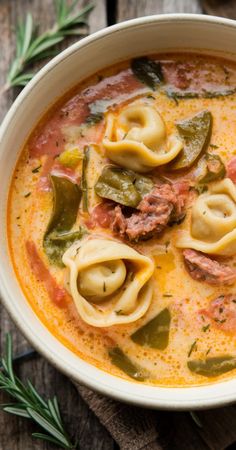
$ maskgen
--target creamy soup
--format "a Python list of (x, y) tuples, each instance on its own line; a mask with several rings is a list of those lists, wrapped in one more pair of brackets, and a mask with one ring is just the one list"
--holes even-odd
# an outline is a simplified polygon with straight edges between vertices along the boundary
[(52, 107), (37, 125), (23, 148), (13, 175), (9, 197), (8, 220), (9, 247), (17, 278), (32, 308), (48, 330), (68, 348), (84, 360), (116, 376), (141, 383), (161, 386), (184, 386), (208, 383), (236, 375), (236, 124), (236, 67), (232, 62), (193, 54), (164, 54), (134, 59), (104, 70), (74, 88)]

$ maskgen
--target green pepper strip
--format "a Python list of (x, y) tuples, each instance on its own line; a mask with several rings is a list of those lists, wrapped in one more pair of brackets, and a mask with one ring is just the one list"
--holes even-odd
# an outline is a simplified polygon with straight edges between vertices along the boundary
[(182, 90), (175, 89), (172, 87), (168, 87), (164, 92), (168, 97), (173, 99), (174, 100), (188, 99), (199, 98), (220, 98), (228, 96), (235, 94), (236, 90), (236, 88), (235, 87), (224, 89), (217, 91), (201, 90), (203, 91), (198, 92), (194, 91)]
[(139, 175), (134, 172), (123, 169), (116, 166), (105, 166), (101, 174), (96, 183), (95, 187), (95, 191), (100, 197), (109, 199), (126, 206), (129, 206), (135, 208), (140, 202), (143, 196), (150, 192), (153, 187), (153, 183), (151, 179), (147, 177)]
[(225, 177), (226, 173), (226, 169), (224, 164), (222, 160), (219, 155), (209, 154), (211, 153), (206, 153), (205, 157), (206, 163), (206, 169), (205, 167), (206, 172), (204, 176), (197, 182), (200, 184), (204, 184), (217, 180), (219, 180)]
[(208, 377), (212, 377), (223, 374), (236, 368), (236, 357), (228, 355), (224, 355), (224, 356), (208, 358), (204, 360), (191, 360), (186, 363), (190, 371), (194, 372), (194, 373)]
[(109, 350), (109, 355), (113, 364), (116, 366), (130, 377), (135, 379), (137, 381), (144, 381), (146, 377), (139, 368), (136, 367), (132, 362), (124, 353), (124, 352), (117, 346)]
[(69, 232), (76, 220), (79, 205), (81, 198), (81, 191), (79, 186), (62, 177), (53, 176), (50, 177), (53, 189), (53, 209), (49, 223), (43, 239), (43, 245), (46, 253), (51, 262), (58, 265), (62, 265), (61, 257), (67, 247), (74, 241), (80, 238), (84, 232), (82, 229), (75, 231), (71, 233)]
[(180, 136), (184, 142), (184, 147), (183, 149), (170, 166), (170, 170), (177, 170), (189, 168), (191, 167), (200, 155), (206, 148), (208, 144), (211, 135), (212, 125), (212, 114), (208, 111), (203, 111), (193, 117), (177, 123), (176, 125), (179, 132)]
[(141, 57), (139, 58), (133, 59), (131, 63), (131, 68), (136, 78), (140, 81), (145, 84), (153, 90), (164, 80), (161, 64), (160, 62), (157, 62), (146, 57)]
[(84, 150), (84, 154), (82, 168), (82, 175), (81, 179), (82, 191), (82, 198), (83, 210), (84, 212), (88, 212), (88, 195), (87, 176), (87, 169), (89, 161), (89, 148), (87, 145)]
[(169, 310), (165, 308), (154, 318), (136, 331), (131, 335), (131, 339), (136, 343), (142, 346), (145, 346), (157, 349), (164, 350), (168, 346), (171, 317)]

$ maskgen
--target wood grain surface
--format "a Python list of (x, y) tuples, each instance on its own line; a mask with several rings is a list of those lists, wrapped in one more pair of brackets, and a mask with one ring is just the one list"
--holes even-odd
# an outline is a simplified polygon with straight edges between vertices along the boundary
[[(66, 425), (71, 435), (79, 439), (81, 450), (109, 450), (118, 448), (111, 437), (80, 397), (71, 382), (54, 368), (42, 357), (38, 356), (22, 363), (17, 366), (17, 371), (22, 379), (30, 378), (42, 395), (51, 396), (57, 393)], [(226, 2), (213, 0), (187, 0), (96, 0), (96, 5), (89, 19), (89, 27), (87, 31), (91, 33), (116, 21), (118, 22), (140, 16), (159, 13), (183, 12), (190, 13), (201, 13), (203, 5), (205, 11), (212, 14), (230, 15), (230, 1)], [(0, 0), (0, 29), (1, 33), (0, 46), (0, 87), (4, 84), (7, 71), (15, 49), (15, 35), (14, 30), (18, 20), (25, 17), (27, 11), (31, 11), (36, 22), (40, 24), (40, 29), (44, 30), (53, 23), (55, 15), (53, 0)], [(38, 431), (36, 426), (25, 420), (0, 412), (0, 450), (54, 450), (54, 446), (36, 440), (32, 441), (31, 432)], [(6, 332), (11, 331), (14, 341), (14, 351), (19, 353), (28, 349), (29, 345), (14, 325), (3, 307), (0, 309), (0, 351), (2, 352)], [(170, 450), (180, 449), (185, 435), (191, 436), (194, 424), (186, 413), (178, 413), (174, 418), (174, 424), (176, 432), (175, 442), (171, 444)], [(0, 101), (0, 120), (2, 119), (17, 94), (17, 91), (10, 90)], [(208, 448), (199, 436), (194, 435), (192, 446), (187, 450), (204, 450)], [(0, 392), (0, 403), (8, 402), (8, 398)], [(78, 8), (91, 2), (89, 0), (79, 0)], [(226, 9), (221, 5), (226, 3)], [(68, 45), (72, 41), (66, 41)]]

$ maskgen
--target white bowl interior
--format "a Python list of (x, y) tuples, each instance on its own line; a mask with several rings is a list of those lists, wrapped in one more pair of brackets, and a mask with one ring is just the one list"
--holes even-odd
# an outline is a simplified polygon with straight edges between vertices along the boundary
[(94, 367), (77, 357), (54, 338), (39, 320), (28, 304), (19, 286), (12, 267), (8, 251), (6, 232), (6, 206), (10, 179), (18, 156), (24, 142), (37, 121), (53, 102), (72, 86), (100, 69), (131, 56), (175, 50), (202, 51), (236, 59), (236, 22), (224, 19), (194, 15), (163, 15), (137, 19), (117, 25), (84, 39), (63, 52), (40, 71), (19, 96), (3, 122), (0, 133), (0, 177), (1, 181), (0, 200), (0, 287), (4, 303), (16, 323), (25, 335), (39, 351), (61, 370), (76, 381), (81, 382), (105, 394), (121, 400), (152, 408), (169, 408), (173, 409), (204, 408), (228, 403), (236, 400), (236, 379), (204, 386), (179, 388), (153, 387), (117, 378)]

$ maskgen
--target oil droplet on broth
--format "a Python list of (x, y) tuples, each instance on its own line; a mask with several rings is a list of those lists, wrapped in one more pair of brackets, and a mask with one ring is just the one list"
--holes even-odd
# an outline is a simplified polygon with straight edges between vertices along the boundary
[(176, 269), (176, 267), (174, 255), (171, 251), (167, 253), (159, 254), (160, 255), (154, 257), (156, 268), (155, 277), (158, 283), (160, 291), (165, 291), (167, 287), (168, 277), (169, 274)]

